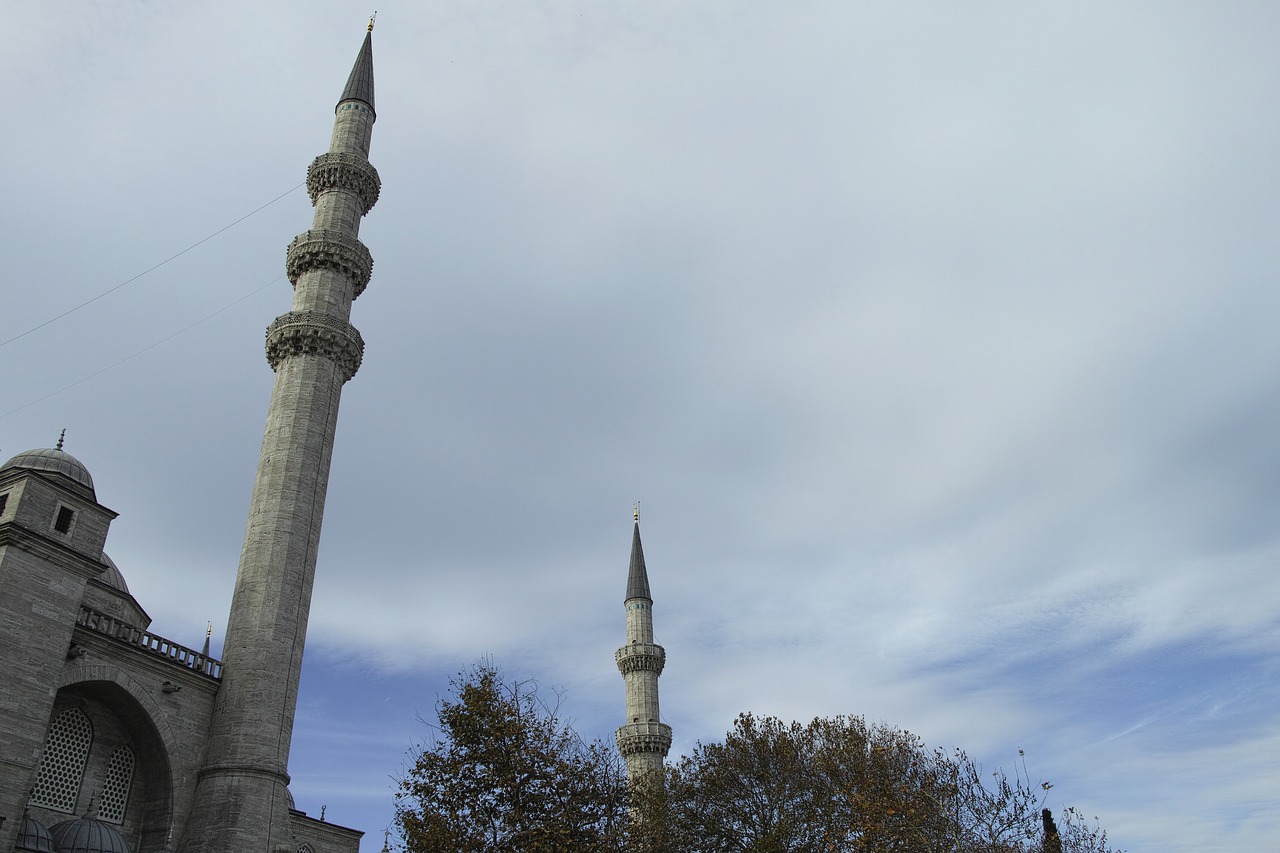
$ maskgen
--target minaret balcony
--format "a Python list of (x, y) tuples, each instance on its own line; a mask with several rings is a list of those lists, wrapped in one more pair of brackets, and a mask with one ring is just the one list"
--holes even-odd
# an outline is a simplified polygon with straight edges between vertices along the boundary
[(298, 235), (288, 246), (286, 260), (286, 275), (295, 287), (302, 274), (315, 269), (328, 269), (335, 270), (349, 277), (353, 284), (353, 299), (362, 294), (371, 278), (373, 259), (368, 249), (356, 238), (340, 231), (324, 229), (313, 229)]
[(380, 194), (380, 178), (376, 169), (366, 159), (344, 152), (328, 152), (317, 156), (308, 169), (306, 181), (307, 190), (314, 205), (321, 193), (334, 189), (349, 191), (359, 198), (362, 217), (376, 204)]
[(280, 316), (267, 328), (266, 343), (267, 360), (273, 370), (277, 370), (281, 362), (290, 357), (302, 355), (319, 355), (335, 363), (343, 375), (343, 382), (348, 381), (357, 371), (362, 361), (364, 342), (358, 331), (351, 325), (321, 312), (307, 311), (293, 311)]
[(672, 730), (669, 725), (655, 721), (629, 723), (618, 728), (616, 732), (617, 745), (621, 754), (625, 757), (638, 754), (660, 754), (664, 756), (668, 753), (672, 742)]
[(646, 643), (632, 643), (618, 649), (615, 653), (615, 660), (620, 672), (625, 675), (631, 672), (644, 671), (650, 671), (660, 675), (665, 667), (665, 650), (661, 645)]

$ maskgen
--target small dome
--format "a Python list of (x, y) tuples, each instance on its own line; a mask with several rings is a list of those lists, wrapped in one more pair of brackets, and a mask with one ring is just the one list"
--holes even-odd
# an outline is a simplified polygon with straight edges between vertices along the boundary
[(87, 814), (83, 817), (57, 824), (51, 828), (50, 832), (55, 848), (55, 853), (131, 853), (129, 846), (119, 831), (113, 826)]
[(98, 580), (116, 590), (128, 594), (129, 590), (121, 572), (118, 567), (110, 557), (103, 551), (102, 558), (102, 562), (107, 566), (107, 570), (103, 574), (98, 577)]
[(40, 823), (29, 815), (29, 811), (24, 810), (23, 818), (17, 836), (13, 853), (56, 853), (50, 832)]
[(93, 491), (94, 487), (93, 480), (86, 467), (75, 457), (59, 449), (36, 449), (21, 453), (13, 457), (1, 467), (0, 471), (15, 468), (61, 474)]

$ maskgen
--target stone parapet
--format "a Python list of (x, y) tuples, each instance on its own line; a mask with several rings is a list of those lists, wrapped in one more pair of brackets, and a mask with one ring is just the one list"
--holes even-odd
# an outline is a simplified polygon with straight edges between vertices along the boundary
[(616, 730), (617, 747), (624, 758), (642, 754), (654, 754), (666, 757), (672, 742), (672, 728), (666, 724), (652, 721), (626, 724)]
[(355, 155), (341, 152), (328, 152), (316, 157), (308, 169), (306, 184), (313, 206), (322, 192), (334, 189), (349, 190), (359, 198), (361, 216), (365, 215), (377, 202), (380, 192), (380, 178), (375, 168), (366, 160)]
[(632, 643), (615, 650), (615, 660), (620, 673), (625, 675), (632, 672), (645, 671), (650, 671), (660, 675), (665, 667), (665, 650), (661, 645), (646, 643)]
[(266, 335), (266, 357), (273, 370), (285, 359), (291, 356), (306, 354), (320, 355), (334, 362), (343, 373), (344, 382), (353, 377), (358, 370), (362, 360), (364, 343), (360, 333), (350, 324), (321, 312), (311, 311), (293, 311), (280, 316), (268, 327)]
[(216, 680), (221, 679), (222, 663), (218, 660), (145, 630), (138, 629), (124, 621), (82, 605), (76, 624), (85, 630), (110, 637), (126, 645), (173, 664)]
[(358, 239), (340, 231), (330, 230), (309, 230), (297, 236), (288, 246), (286, 261), (286, 273), (291, 283), (296, 286), (299, 278), (305, 272), (315, 269), (333, 269), (349, 277), (353, 284), (353, 299), (358, 297), (365, 289), (371, 277), (373, 262), (370, 252)]

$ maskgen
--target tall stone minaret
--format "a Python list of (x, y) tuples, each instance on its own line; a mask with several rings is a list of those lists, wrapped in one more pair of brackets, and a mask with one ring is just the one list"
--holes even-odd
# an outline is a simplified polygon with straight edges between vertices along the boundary
[(273, 853), (296, 850), (289, 828), (288, 759), (340, 394), (361, 363), (364, 341), (349, 321), (352, 303), (369, 282), (373, 259), (357, 237), (361, 220), (378, 198), (381, 180), (367, 159), (375, 116), (371, 24), (338, 104), (329, 151), (317, 157), (308, 169), (306, 185), (315, 209), (312, 229), (296, 237), (288, 247), (286, 269), (294, 288), (293, 309), (277, 318), (266, 330), (266, 355), (275, 377), (223, 651), (224, 673), (216, 701), (205, 760), (180, 853)]
[(665, 649), (654, 643), (652, 601), (639, 531), (637, 507), (634, 513), (635, 522), (625, 601), (627, 641), (615, 654), (616, 663), (624, 679), (626, 691), (626, 722), (616, 733), (618, 747), (627, 764), (628, 778), (633, 781), (652, 771), (660, 771), (672, 741), (672, 728), (660, 721), (658, 681), (665, 664)]

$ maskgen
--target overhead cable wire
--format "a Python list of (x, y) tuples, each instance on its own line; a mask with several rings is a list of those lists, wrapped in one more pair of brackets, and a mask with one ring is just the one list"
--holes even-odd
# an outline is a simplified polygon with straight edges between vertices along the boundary
[(285, 276), (279, 276), (230, 303), (177, 331), (131, 354), (84, 377), (43, 396), (1, 414), (0, 418), (7, 417), (49, 399), (86, 382), (160, 346), (176, 337), (185, 333), (245, 301), (269, 287), (285, 279)]
[(304, 182), (296, 185), (280, 195), (211, 234), (162, 261), (101, 293), (35, 326), (0, 343), (1, 348), (51, 324), (99, 300), (180, 257), (284, 198), (306, 184)]

